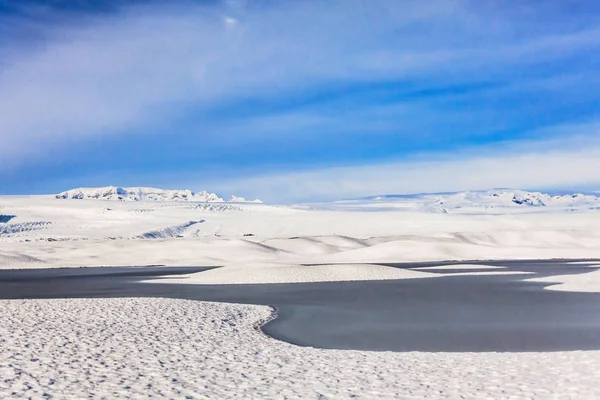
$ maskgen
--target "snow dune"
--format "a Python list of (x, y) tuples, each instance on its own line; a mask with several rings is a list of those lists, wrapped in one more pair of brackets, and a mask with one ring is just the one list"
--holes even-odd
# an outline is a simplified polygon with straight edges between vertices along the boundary
[[(449, 273), (431, 273), (423, 269), (405, 269), (373, 264), (333, 264), (311, 265), (288, 264), (261, 262), (255, 263), (230, 264), (222, 267), (187, 275), (180, 275), (145, 281), (149, 283), (212, 284), (220, 285), (233, 284), (265, 284), (288, 283), (327, 282), (357, 281), (388, 280), (434, 278), (454, 276), (495, 275), (517, 275), (530, 274), (529, 272), (515, 271), (469, 271)], [(470, 269), (480, 269), (472, 265)], [(486, 268), (503, 268), (489, 266)]]
[(160, 282), (191, 284), (259, 284), (282, 283), (320, 282), (410, 279), (434, 277), (438, 275), (425, 272), (400, 269), (380, 265), (366, 264), (341, 264), (319, 265), (307, 265), (272, 263), (251, 263), (233, 264), (194, 274), (149, 280), (148, 283), (162, 283)]
[[(264, 263), (263, 268), (273, 271), (274, 265), (279, 265), (282, 271), (292, 272), (289, 267), (304, 264), (375, 264), (420, 261), (556, 258), (600, 258), (600, 228), (595, 211), (486, 215), (392, 211), (348, 211), (317, 209), (303, 209), (250, 203), (236, 204), (196, 202), (145, 201), (63, 200), (48, 196), (0, 197), (1, 215), (11, 215), (11, 220), (0, 224), (0, 262), (3, 268), (25, 268), (140, 265), (207, 266), (234, 266), (238, 268)], [(364, 275), (356, 269), (357, 278)]]

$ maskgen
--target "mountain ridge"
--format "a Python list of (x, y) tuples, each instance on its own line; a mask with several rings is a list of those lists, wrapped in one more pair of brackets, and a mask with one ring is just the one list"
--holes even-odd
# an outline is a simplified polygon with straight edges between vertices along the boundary
[(540, 209), (544, 208), (553, 209), (600, 209), (600, 194), (594, 193), (553, 194), (515, 189), (492, 189), (490, 190), (482, 190), (440, 193), (399, 194), (390, 194), (364, 197), (360, 198), (336, 201), (331, 204), (345, 208), (352, 207), (411, 209), (423, 211), (438, 212), (444, 212), (473, 209)]
[[(206, 191), (194, 192), (188, 189), (175, 190), (154, 188), (150, 187), (128, 187), (109, 186), (105, 187), (85, 187), (68, 190), (55, 195), (56, 199), (75, 199), (79, 200), (88, 199), (112, 201), (142, 201), (165, 202), (169, 201), (180, 202), (196, 202), (219, 203), (225, 203), (226, 201), (215, 193), (211, 193)], [(251, 202), (254, 203), (263, 203), (259, 200), (249, 200), (233, 195), (228, 202), (241, 203)]]

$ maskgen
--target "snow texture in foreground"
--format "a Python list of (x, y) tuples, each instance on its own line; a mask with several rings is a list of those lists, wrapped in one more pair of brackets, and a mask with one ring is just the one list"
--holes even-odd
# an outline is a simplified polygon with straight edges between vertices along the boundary
[(367, 399), (468, 397), (473, 398), (518, 398), (539, 397), (597, 398), (600, 394), (600, 351), (531, 353), (403, 353), (325, 350), (295, 346), (269, 338), (256, 329), (256, 324), (271, 317), (269, 307), (160, 299), (137, 299), (20, 300), (0, 302), (0, 341), (0, 398), (42, 398), (50, 396), (61, 399), (168, 398), (236, 398), (360, 398)]
[[(587, 273), (572, 275), (563, 275), (528, 279), (529, 281), (538, 282), (543, 282), (556, 283), (546, 287), (544, 289), (562, 291), (585, 292), (600, 292), (600, 270), (597, 270)], [(600, 267), (599, 265), (595, 265), (596, 267)]]

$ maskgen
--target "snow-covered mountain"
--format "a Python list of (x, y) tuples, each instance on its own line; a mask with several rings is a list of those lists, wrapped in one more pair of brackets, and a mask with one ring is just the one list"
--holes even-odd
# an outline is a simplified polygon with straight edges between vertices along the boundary
[[(189, 190), (167, 190), (155, 188), (137, 187), (124, 188), (120, 187), (109, 186), (100, 188), (79, 188), (66, 191), (56, 195), (56, 199), (94, 199), (118, 201), (181, 201), (204, 202), (224, 202), (224, 200), (216, 194), (204, 191), (198, 192), (193, 192)], [(233, 195), (231, 202), (249, 202), (244, 199)], [(256, 200), (252, 202), (260, 202), (260, 200)]]
[(553, 195), (545, 193), (520, 190), (498, 189), (483, 191), (471, 191), (447, 193), (414, 194), (410, 195), (384, 195), (367, 197), (358, 199), (338, 201), (333, 203), (336, 207), (347, 208), (386, 208), (403, 209), (419, 211), (438, 212), (492, 210), (523, 210), (527, 209), (531, 210), (544, 208), (549, 209), (600, 209), (600, 195), (577, 193), (573, 194)]
[(263, 202), (259, 199), (252, 200), (248, 200), (242, 197), (237, 197), (239, 196), (232, 195), (229, 201), (229, 202), (234, 203), (253, 203), (262, 204)]

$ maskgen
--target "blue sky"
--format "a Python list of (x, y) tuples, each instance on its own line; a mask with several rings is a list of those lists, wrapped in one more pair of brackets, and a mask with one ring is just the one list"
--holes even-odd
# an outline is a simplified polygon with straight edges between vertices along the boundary
[(0, 0), (0, 194), (52, 193), (80, 186), (151, 186), (213, 191), (282, 202), (343, 198), (381, 194), (514, 187), (537, 189), (592, 190), (600, 185), (600, 3), (590, 0), (510, 1), (408, 0), (273, 1), (269, 0), (153, 1), (20, 1)]

